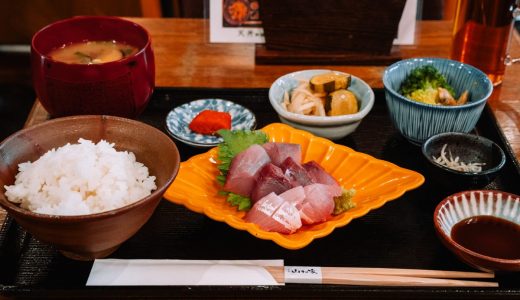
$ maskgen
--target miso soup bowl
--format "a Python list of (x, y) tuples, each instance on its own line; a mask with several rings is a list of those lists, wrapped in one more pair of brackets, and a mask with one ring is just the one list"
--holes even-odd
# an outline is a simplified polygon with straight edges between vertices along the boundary
[[(51, 120), (17, 132), (6, 139), (0, 145), (0, 204), (16, 222), (36, 239), (52, 245), (66, 256), (73, 259), (90, 260), (108, 256), (133, 235), (150, 219), (167, 187), (172, 183), (177, 174), (180, 164), (180, 157), (175, 143), (163, 132), (146, 124), (130, 119), (111, 116), (73, 116)], [(23, 162), (34, 161), (51, 149), (63, 146), (68, 143), (77, 143), (80, 137), (96, 142), (102, 139), (114, 144), (115, 149), (119, 151), (129, 151), (135, 154), (137, 161), (142, 163), (149, 169), (149, 174), (156, 177), (155, 183), (157, 187), (150, 195), (120, 208), (94, 214), (67, 216), (36, 213), (23, 208), (7, 199), (5, 193), (5, 185), (12, 185), (18, 172), (18, 165)]]
[[(54, 117), (84, 114), (97, 114), (112, 115), (130, 118), (137, 117), (147, 106), (155, 85), (155, 65), (150, 36), (144, 28), (133, 22), (116, 17), (96, 16), (79, 16), (55, 22), (38, 31), (33, 37), (31, 47), (31, 60), (33, 84), (37, 95), (44, 108)], [(73, 64), (56, 61), (48, 56), (51, 51), (62, 46), (85, 41), (115, 41), (124, 43), (138, 48), (137, 52), (120, 60), (97, 64)]]

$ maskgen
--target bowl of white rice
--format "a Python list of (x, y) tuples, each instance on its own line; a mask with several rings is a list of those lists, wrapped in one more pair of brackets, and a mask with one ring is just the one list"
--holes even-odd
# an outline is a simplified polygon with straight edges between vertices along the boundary
[(39, 240), (53, 245), (66, 256), (75, 259), (89, 260), (108, 256), (142, 227), (152, 215), (166, 189), (173, 181), (178, 172), (180, 161), (178, 149), (170, 138), (158, 129), (134, 120), (108, 116), (74, 116), (56, 119), (22, 130), (5, 139), (0, 145), (0, 204), (17, 223)]

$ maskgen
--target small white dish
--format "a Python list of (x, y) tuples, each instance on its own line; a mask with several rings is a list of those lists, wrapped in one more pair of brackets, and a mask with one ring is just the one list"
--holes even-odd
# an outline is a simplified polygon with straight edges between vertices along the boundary
[[(442, 243), (464, 262), (478, 269), (485, 271), (497, 271), (516, 272), (520, 271), (520, 259), (516, 258), (514, 259), (493, 257), (480, 253), (474, 251), (465, 247), (454, 240), (452, 230), (456, 224), (469, 218), (481, 216), (489, 216), (504, 220), (515, 224), (520, 225), (520, 196), (502, 191), (492, 190), (468, 190), (451, 195), (447, 197), (438, 204), (435, 210), (433, 219), (436, 232)], [(488, 244), (491, 242), (482, 236), (482, 244)], [(496, 240), (494, 244), (503, 245), (500, 240)]]
[(223, 112), (228, 112), (232, 119), (231, 130), (253, 130), (256, 126), (256, 119), (253, 113), (248, 109), (241, 105), (227, 100), (210, 98), (212, 99), (199, 99), (179, 106), (170, 111), (166, 118), (166, 127), (169, 134), (174, 138), (179, 141), (195, 147), (213, 147), (222, 142), (222, 138), (217, 135), (205, 135), (194, 132), (189, 129), (189, 124), (198, 114), (204, 110), (211, 110)]
[[(289, 92), (297, 86), (300, 80), (310, 80), (313, 76), (333, 71), (332, 70), (320, 69), (298, 71), (287, 74), (277, 79), (271, 86), (269, 92), (269, 99), (272, 106), (278, 114), (281, 121), (293, 127), (305, 130), (319, 136), (335, 140), (345, 137), (355, 131), (365, 116), (369, 113), (373, 106), (375, 97), (373, 91), (367, 83), (355, 76), (351, 75), (352, 80), (348, 89), (354, 93), (359, 103), (359, 112), (352, 114), (337, 116), (311, 116), (293, 113), (286, 110), (282, 105), (284, 93)], [(345, 73), (335, 71), (337, 73)]]

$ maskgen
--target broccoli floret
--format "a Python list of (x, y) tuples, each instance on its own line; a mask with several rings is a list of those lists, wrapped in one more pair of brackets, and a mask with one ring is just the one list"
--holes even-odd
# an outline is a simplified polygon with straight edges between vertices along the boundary
[(434, 67), (430, 65), (424, 65), (426, 66), (419, 67), (413, 70), (402, 83), (399, 92), (403, 95), (410, 98), (410, 96), (414, 91), (421, 90), (436, 89), (439, 87), (445, 88), (451, 95), (455, 95), (453, 88), (449, 85), (445, 77)]

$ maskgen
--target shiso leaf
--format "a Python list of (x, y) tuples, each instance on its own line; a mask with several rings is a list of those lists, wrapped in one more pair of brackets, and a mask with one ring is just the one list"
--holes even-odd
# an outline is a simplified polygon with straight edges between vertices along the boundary
[(251, 208), (252, 204), (250, 198), (238, 194), (232, 193), (228, 193), (227, 200), (232, 206), (236, 206), (239, 211), (247, 210), (247, 211)]

